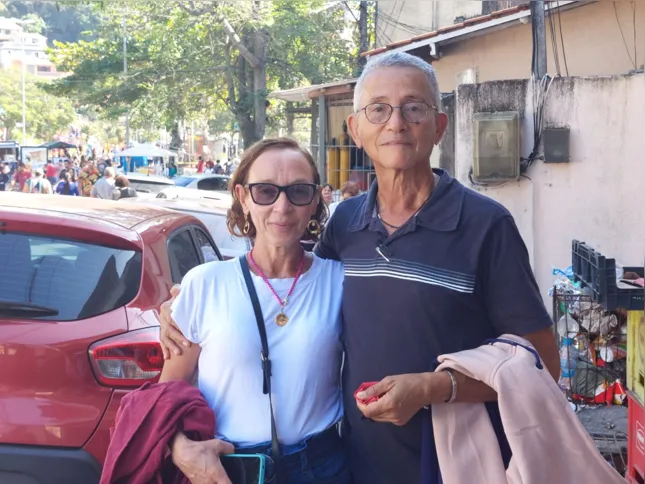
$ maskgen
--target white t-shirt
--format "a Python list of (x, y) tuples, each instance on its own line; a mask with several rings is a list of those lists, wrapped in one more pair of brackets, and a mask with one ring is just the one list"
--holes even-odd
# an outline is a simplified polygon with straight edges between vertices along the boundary
[[(198, 387), (216, 415), (216, 436), (240, 447), (248, 447), (271, 442), (269, 398), (262, 392), (261, 342), (252, 305), (244, 280), (239, 260), (235, 258), (224, 262), (211, 262), (192, 269), (183, 279), (180, 294), (173, 305), (173, 318), (187, 339), (202, 346), (198, 367)], [(341, 262), (320, 259), (314, 255), (313, 265), (298, 281), (285, 309), (289, 322), (283, 327), (276, 326), (275, 317), (280, 311), (279, 303), (261, 277), (252, 275), (264, 317), (272, 368), (272, 393), (278, 437), (282, 444), (291, 445), (322, 431), (339, 421), (343, 413), (340, 376), (342, 354), (341, 333), (341, 307), (344, 272)], [(281, 298), (285, 298), (294, 279), (270, 279), (271, 284)]]

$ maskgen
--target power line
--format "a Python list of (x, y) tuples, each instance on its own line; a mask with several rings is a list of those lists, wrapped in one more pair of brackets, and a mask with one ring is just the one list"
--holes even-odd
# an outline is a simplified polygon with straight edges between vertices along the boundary
[(569, 72), (564, 40), (563, 35), (562, 22), (561, 15), (560, 2), (561, 1), (557, 0), (557, 9), (559, 28), (561, 43), (563, 58), (566, 74), (568, 78)]
[[(635, 69), (637, 69), (637, 62), (636, 58), (632, 59), (631, 52), (630, 54), (629, 48), (619, 17), (616, 2), (615, 0), (613, 2), (613, 6), (617, 23), (620, 30), (621, 36), (628, 56)], [(634, 34), (636, 34), (635, 25), (635, 9), (634, 12)]]
[(554, 60), (556, 68), (556, 72), (558, 76), (561, 76), (561, 70), (559, 56), (557, 41), (557, 38), (555, 34), (555, 23), (552, 10), (550, 11), (548, 16), (549, 20), (550, 33), (553, 53), (554, 55)]

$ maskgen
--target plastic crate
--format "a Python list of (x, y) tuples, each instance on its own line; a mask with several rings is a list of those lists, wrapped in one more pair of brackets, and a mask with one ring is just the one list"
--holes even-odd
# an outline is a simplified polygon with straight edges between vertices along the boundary
[(628, 330), (627, 339), (627, 387), (634, 395), (641, 405), (645, 404), (645, 311), (629, 311), (627, 319)]
[[(591, 290), (593, 300), (603, 306), (607, 310), (623, 309), (630, 310), (643, 310), (645, 306), (645, 289), (641, 287), (626, 287), (628, 284), (617, 283), (616, 276), (616, 264), (615, 259), (607, 258), (583, 242), (575, 240), (572, 243), (572, 267), (575, 279)], [(644, 273), (644, 267), (623, 267), (624, 272), (634, 272), (643, 277)]]
[(628, 482), (636, 484), (645, 482), (645, 411), (643, 407), (634, 397), (635, 396), (628, 391), (628, 468), (626, 477)]

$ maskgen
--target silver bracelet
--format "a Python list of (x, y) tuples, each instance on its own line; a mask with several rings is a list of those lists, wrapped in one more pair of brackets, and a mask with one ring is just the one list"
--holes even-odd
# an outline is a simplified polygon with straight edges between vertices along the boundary
[(457, 380), (453, 370), (447, 367), (444, 371), (448, 374), (451, 380), (451, 383), (452, 389), (450, 398), (447, 400), (445, 400), (445, 403), (452, 403), (456, 400), (458, 387), (457, 384)]

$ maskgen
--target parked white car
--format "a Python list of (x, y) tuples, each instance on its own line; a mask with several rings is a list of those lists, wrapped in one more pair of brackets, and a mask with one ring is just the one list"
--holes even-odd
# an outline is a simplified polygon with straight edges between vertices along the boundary
[(175, 186), (172, 180), (166, 177), (158, 175), (149, 175), (135, 172), (125, 173), (130, 183), (130, 186), (136, 190), (139, 197), (146, 199), (153, 199), (166, 188), (172, 188)]
[(177, 177), (172, 180), (176, 186), (186, 188), (213, 191), (228, 191), (230, 177), (225, 175), (205, 174), (196, 174), (194, 175), (186, 175)]
[(156, 195), (156, 198), (167, 199), (208, 199), (229, 201), (233, 198), (228, 191), (213, 191), (194, 189), (178, 186), (170, 186), (163, 189)]
[(226, 214), (232, 203), (232, 198), (229, 194), (229, 199), (222, 199), (204, 198), (200, 199), (162, 198), (151, 199), (131, 198), (122, 199), (119, 203), (138, 203), (171, 209), (190, 214), (199, 219), (207, 228), (224, 258), (229, 259), (243, 254), (251, 249), (251, 243), (249, 239), (232, 236), (229, 232), (226, 223)]

